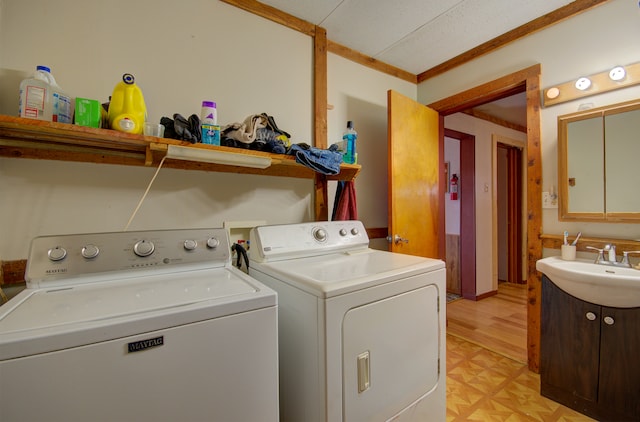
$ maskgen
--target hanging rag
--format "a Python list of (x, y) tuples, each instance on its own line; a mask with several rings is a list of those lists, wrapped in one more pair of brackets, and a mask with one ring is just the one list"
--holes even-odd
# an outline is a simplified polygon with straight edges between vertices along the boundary
[(339, 188), (336, 192), (336, 196), (334, 204), (334, 213), (332, 219), (333, 221), (344, 220), (358, 220), (355, 186), (355, 182), (351, 180), (349, 181), (343, 181), (339, 182)]
[(342, 161), (342, 154), (338, 150), (337, 145), (333, 144), (326, 150), (319, 149), (305, 144), (292, 144), (290, 148), (287, 152), (288, 155), (294, 155), (296, 158), (296, 162), (312, 169), (315, 171), (325, 175), (334, 175), (339, 174)]

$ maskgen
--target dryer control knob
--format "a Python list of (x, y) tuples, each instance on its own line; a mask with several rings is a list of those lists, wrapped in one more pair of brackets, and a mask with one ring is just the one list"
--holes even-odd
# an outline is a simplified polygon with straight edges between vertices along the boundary
[(351, 234), (355, 236), (359, 234), (359, 230), (356, 228), (352, 228), (351, 230)]
[(135, 254), (140, 257), (146, 257), (152, 255), (155, 250), (155, 245), (150, 241), (144, 240), (140, 240), (135, 244), (133, 249)]
[(183, 245), (185, 250), (190, 251), (195, 250), (197, 246), (197, 241), (190, 239), (186, 240), (185, 240)]
[(90, 244), (85, 246), (84, 246), (81, 251), (82, 256), (87, 259), (92, 259), (98, 256), (100, 251), (98, 247), (96, 245)]
[(348, 234), (346, 230), (343, 228), (344, 229), (340, 229), (339, 234), (344, 237), (345, 236)]
[(213, 249), (217, 247), (220, 243), (218, 239), (214, 237), (212, 237), (207, 240), (207, 247)]
[(63, 260), (66, 256), (67, 255), (67, 251), (62, 247), (57, 246), (54, 248), (49, 249), (48, 254), (49, 259), (54, 262)]
[(325, 229), (321, 228), (317, 228), (313, 230), (313, 235), (314, 237), (317, 241), (322, 242), (326, 241), (327, 237), (327, 233)]

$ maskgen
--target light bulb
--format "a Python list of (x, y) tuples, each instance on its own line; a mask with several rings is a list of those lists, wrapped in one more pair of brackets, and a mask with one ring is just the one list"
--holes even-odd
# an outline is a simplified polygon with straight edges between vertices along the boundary
[(581, 77), (576, 81), (575, 86), (577, 89), (583, 91), (587, 89), (591, 86), (591, 81), (589, 78), (585, 77)]
[(626, 73), (625, 69), (621, 66), (616, 66), (618, 67), (614, 67), (609, 73), (609, 76), (611, 80), (616, 81), (620, 81), (624, 79), (626, 75)]

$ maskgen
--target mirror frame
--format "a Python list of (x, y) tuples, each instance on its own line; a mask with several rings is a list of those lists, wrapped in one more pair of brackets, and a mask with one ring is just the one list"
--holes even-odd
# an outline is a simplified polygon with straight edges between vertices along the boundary
[[(640, 221), (640, 210), (637, 212), (612, 212), (606, 210), (606, 201), (604, 212), (569, 212), (569, 206), (568, 153), (568, 124), (572, 122), (584, 120), (599, 117), (603, 118), (608, 115), (612, 115), (640, 109), (640, 99), (625, 102), (597, 108), (590, 109), (569, 114), (558, 116), (558, 208), (558, 217), (560, 221), (573, 221), (623, 223), (634, 222)], [(602, 176), (606, 181), (606, 173)]]

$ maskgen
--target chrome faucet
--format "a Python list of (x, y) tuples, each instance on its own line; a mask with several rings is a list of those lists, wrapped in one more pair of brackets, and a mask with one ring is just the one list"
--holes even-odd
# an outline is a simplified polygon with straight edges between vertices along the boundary
[[(631, 268), (632, 266), (629, 260), (629, 254), (640, 254), (640, 251), (623, 251), (623, 256), (620, 262), (617, 260), (616, 251), (616, 246), (612, 244), (608, 244), (602, 249), (590, 246), (586, 246), (586, 249), (596, 250), (598, 253), (595, 260), (595, 264), (618, 266)], [(607, 255), (605, 258), (605, 252)]]

